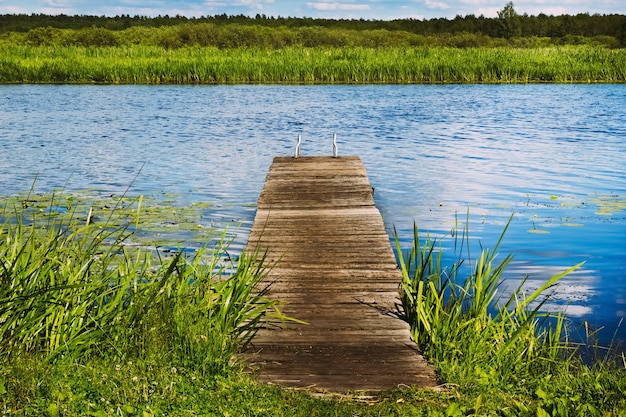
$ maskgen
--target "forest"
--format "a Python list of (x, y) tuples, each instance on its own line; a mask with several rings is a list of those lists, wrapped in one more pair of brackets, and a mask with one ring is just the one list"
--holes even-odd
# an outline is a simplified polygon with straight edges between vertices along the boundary
[(161, 16), (153, 17), (124, 15), (112, 17), (105, 16), (24, 14), (0, 15), (0, 42), (36, 46), (60, 44), (67, 46), (121, 46), (137, 44), (174, 48), (186, 46), (214, 46), (220, 48), (250, 47), (279, 48), (291, 46), (315, 47), (320, 46), (340, 47), (439, 46), (462, 47), (491, 47), (495, 46), (536, 47), (559, 45), (595, 44), (613, 48), (626, 47), (626, 15), (618, 14), (604, 15), (584, 13), (575, 15), (542, 15), (532, 16), (515, 12), (513, 2), (508, 2), (495, 18), (471, 15), (431, 19), (366, 20), (362, 19), (318, 19), (302, 17), (277, 17), (261, 15), (250, 17), (242, 15), (230, 16), (226, 14), (193, 18), (181, 16)]

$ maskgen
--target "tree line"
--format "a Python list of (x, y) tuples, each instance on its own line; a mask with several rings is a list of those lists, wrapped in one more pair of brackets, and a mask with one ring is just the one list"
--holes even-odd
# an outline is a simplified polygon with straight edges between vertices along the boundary
[(182, 16), (161, 16), (153, 17), (122, 15), (113, 17), (81, 15), (11, 14), (0, 15), (0, 37), (14, 40), (29, 39), (32, 45), (65, 37), (65, 43), (98, 46), (128, 44), (123, 32), (144, 38), (140, 43), (151, 43), (169, 47), (188, 45), (211, 45), (221, 47), (256, 46), (277, 47), (299, 44), (306, 46), (349, 46), (353, 45), (370, 46), (411, 45), (490, 46), (502, 44), (501, 39), (512, 45), (535, 46), (548, 42), (552, 44), (576, 44), (593, 42), (612, 47), (626, 47), (626, 15), (618, 14), (603, 15), (583, 13), (575, 15), (520, 15), (516, 11), (511, 1), (493, 18), (472, 15), (458, 16), (454, 18), (377, 20), (353, 19), (322, 19), (314, 18), (230, 15), (225, 14), (190, 18)]

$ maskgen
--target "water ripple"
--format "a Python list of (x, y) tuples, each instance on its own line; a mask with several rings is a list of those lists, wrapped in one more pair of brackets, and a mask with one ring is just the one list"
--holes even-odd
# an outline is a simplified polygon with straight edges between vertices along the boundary
[[(292, 155), (298, 133), (303, 136), (303, 155), (331, 155), (332, 133), (338, 133), (340, 154), (362, 156), (388, 231), (398, 230), (402, 244), (409, 245), (413, 224), (436, 237), (449, 234), (457, 219), (464, 220), (468, 209), (472, 241), (488, 247), (494, 244), (509, 216), (515, 214), (502, 250), (516, 252), (516, 263), (507, 274), (513, 282), (528, 273), (536, 280), (585, 259), (584, 269), (564, 281), (558, 305), (568, 304), (570, 314), (612, 327), (624, 315), (626, 295), (626, 209), (623, 202), (626, 195), (626, 85), (296, 86), (0, 86), (0, 194), (10, 194), (29, 189), (36, 176), (38, 190), (95, 188), (107, 193), (122, 193), (132, 184), (131, 193), (167, 193), (179, 195), (183, 201), (209, 201), (215, 203), (209, 214), (215, 222), (237, 230), (236, 249), (243, 249), (254, 214), (254, 206), (274, 155)], [(626, 328), (619, 335), (626, 341)]]

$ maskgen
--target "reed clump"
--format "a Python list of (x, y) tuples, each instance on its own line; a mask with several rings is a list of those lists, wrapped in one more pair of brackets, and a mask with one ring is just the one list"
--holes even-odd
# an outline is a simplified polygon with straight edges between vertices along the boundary
[[(470, 411), (479, 415), (498, 409), (505, 416), (530, 415), (604, 415), (605, 410), (619, 410), (626, 405), (626, 362), (617, 364), (608, 357), (593, 364), (585, 363), (577, 353), (577, 345), (568, 341), (567, 321), (562, 313), (544, 313), (541, 308), (549, 298), (551, 289), (565, 276), (580, 267), (581, 263), (553, 276), (537, 289), (528, 293), (524, 289), (525, 279), (506, 299), (499, 296), (505, 269), (513, 258), (510, 254), (498, 260), (498, 252), (506, 227), (493, 249), (483, 249), (473, 262), (470, 256), (468, 230), (454, 234), (454, 262), (444, 266), (442, 248), (429, 238), (421, 245), (416, 226), (411, 250), (403, 254), (396, 239), (403, 280), (401, 292), (406, 319), (410, 323), (413, 336), (426, 357), (436, 365), (441, 380), (454, 386), (461, 392), (479, 395), (474, 408), (466, 406), (457, 410), (461, 416)], [(489, 406), (482, 404), (483, 400), (491, 402)]]
[(92, 360), (112, 361), (118, 363), (158, 358), (174, 367), (189, 368), (206, 375), (227, 375), (232, 368), (233, 355), (250, 341), (260, 321), (271, 317), (282, 318), (277, 303), (266, 297), (266, 287), (260, 285), (265, 274), (264, 257), (259, 254), (243, 254), (235, 262), (224, 256), (228, 246), (224, 234), (212, 248), (208, 244), (191, 254), (180, 250), (166, 258), (151, 248), (130, 244), (130, 239), (140, 226), (141, 198), (121, 210), (111, 210), (107, 221), (91, 222), (92, 211), (63, 216), (62, 221), (46, 215), (46, 211), (27, 211), (28, 203), (5, 205), (2, 216), (5, 220), (0, 229), (0, 356), (4, 363), (31, 357), (54, 363), (58, 361), (83, 363)]
[(221, 49), (217, 47), (183, 47), (174, 49), (142, 45), (93, 47), (73, 46), (30, 46), (3, 43), (0, 48), (3, 59), (0, 63), (0, 83), (92, 83), (115, 84), (210, 84), (255, 83), (320, 84), (419, 83), (529, 83), (548, 82), (553, 83), (626, 82), (626, 49), (613, 49), (585, 45), (530, 48), (497, 47), (493, 48), (479, 47), (462, 48), (446, 47), (318, 47), (289, 46), (278, 48), (244, 47)]

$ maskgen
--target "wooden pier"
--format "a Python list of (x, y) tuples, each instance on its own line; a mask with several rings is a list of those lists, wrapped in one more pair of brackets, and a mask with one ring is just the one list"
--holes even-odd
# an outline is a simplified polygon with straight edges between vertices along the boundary
[(246, 250), (267, 252), (267, 260), (276, 263), (266, 278), (271, 283), (270, 296), (285, 302), (283, 312), (309, 324), (288, 323), (259, 330), (247, 354), (261, 381), (284, 386), (334, 392), (373, 392), (405, 386), (427, 387), (437, 385), (434, 370), (419, 354), (415, 343), (411, 340), (409, 326), (397, 316), (401, 310), (398, 290), (402, 279), (380, 213), (373, 202), (373, 191), (360, 157), (276, 157), (266, 178)]

